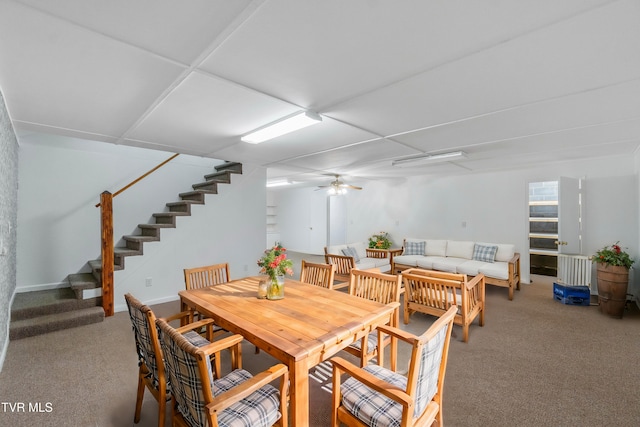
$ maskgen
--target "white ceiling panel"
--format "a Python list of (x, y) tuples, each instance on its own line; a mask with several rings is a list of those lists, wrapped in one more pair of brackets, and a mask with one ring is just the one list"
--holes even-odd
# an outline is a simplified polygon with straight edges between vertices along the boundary
[[(311, 153), (320, 153), (330, 152), (350, 144), (376, 139), (376, 135), (367, 132), (328, 118), (324, 118), (321, 122), (309, 127), (274, 139), (260, 144), (251, 144), (243, 142), (237, 137), (234, 144), (225, 149), (214, 151), (212, 155), (219, 158), (235, 158), (240, 157), (264, 164), (278, 163), (285, 164), (293, 163), (298, 164), (300, 157), (307, 156)], [(303, 167), (308, 167), (305, 161), (302, 162)]]
[(153, 141), (178, 148), (183, 140), (188, 140), (191, 146), (202, 154), (207, 154), (221, 147), (217, 143), (229, 144), (229, 137), (239, 141), (239, 136), (298, 110), (289, 104), (218, 78), (199, 73), (191, 73), (128, 135), (131, 140)]
[(502, 42), (523, 33), (599, 4), (604, 1), (578, 1), (510, 2), (498, 1), (470, 2), (461, 0), (441, 2), (407, 1), (403, 2), (358, 0), (346, 2), (338, 0), (311, 2), (277, 0), (265, 2), (244, 25), (217, 50), (203, 65), (206, 70), (274, 95), (284, 97), (303, 107), (325, 109), (341, 101), (391, 84), (445, 63)]
[[(306, 181), (312, 186), (332, 172), (358, 179), (397, 179), (418, 173), (436, 176), (518, 167), (523, 168), (556, 161), (629, 153), (639, 147), (640, 89), (640, 0), (499, 0), (403, 1), (367, 0), (307, 2), (292, 0), (196, 0), (190, 1), (0, 0), (0, 85), (16, 130), (38, 132), (43, 140), (52, 135), (128, 145), (261, 165), (271, 170), (267, 175)], [(312, 109), (323, 116), (323, 123), (256, 145), (240, 142), (241, 135), (301, 109)], [(465, 159), (410, 169), (391, 167), (391, 160), (423, 152), (467, 151)]]
[[(425, 152), (442, 151), (454, 146), (463, 148), (481, 144), (488, 144), (498, 141), (508, 140), (579, 128), (591, 129), (598, 126), (606, 126), (607, 132), (625, 131), (629, 125), (626, 121), (640, 117), (640, 80), (635, 80), (627, 83), (533, 104), (433, 127), (424, 130), (395, 137), (395, 139)], [(564, 145), (572, 144), (572, 139), (565, 139)], [(638, 130), (634, 125), (629, 130), (634, 132)]]
[(249, 0), (190, 0), (186, 2), (179, 2), (167, 0), (138, 0), (134, 1), (124, 0), (19, 0), (22, 3), (96, 32), (189, 65), (217, 37), (224, 31), (227, 25), (247, 7)]
[(432, 126), (569, 95), (638, 78), (640, 66), (640, 54), (628, 59), (628, 50), (640, 53), (640, 28), (635, 17), (640, 16), (640, 1), (630, 6), (634, 14), (621, 17), (618, 3), (598, 8), (599, 14), (590, 11), (559, 23), (555, 23), (536, 32), (529, 33), (415, 76), (411, 78), (351, 100), (328, 110), (326, 114), (360, 126), (372, 125), (371, 129), (386, 136)]
[(113, 136), (121, 135), (180, 72), (182, 68), (149, 55), (141, 55), (137, 50), (102, 36), (62, 22), (49, 16), (10, 2), (5, 2), (0, 18), (0, 56), (3, 66), (0, 75), (0, 82), (13, 119), (19, 122), (37, 123), (54, 128), (71, 129), (91, 133)]

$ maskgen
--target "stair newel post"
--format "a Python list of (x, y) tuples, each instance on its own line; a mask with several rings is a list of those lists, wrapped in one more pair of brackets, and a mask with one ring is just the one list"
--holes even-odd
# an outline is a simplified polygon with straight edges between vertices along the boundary
[(102, 305), (106, 316), (112, 316), (114, 313), (114, 285), (113, 281), (114, 265), (113, 217), (112, 196), (111, 192), (106, 191), (101, 194), (100, 208), (101, 206), (101, 261), (102, 265), (101, 272), (102, 300)]

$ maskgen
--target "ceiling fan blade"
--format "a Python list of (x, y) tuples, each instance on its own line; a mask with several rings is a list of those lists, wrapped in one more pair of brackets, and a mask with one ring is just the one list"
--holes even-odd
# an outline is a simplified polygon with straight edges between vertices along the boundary
[(348, 184), (340, 184), (339, 186), (341, 187), (348, 188), (356, 190), (362, 190), (362, 187), (360, 187)]

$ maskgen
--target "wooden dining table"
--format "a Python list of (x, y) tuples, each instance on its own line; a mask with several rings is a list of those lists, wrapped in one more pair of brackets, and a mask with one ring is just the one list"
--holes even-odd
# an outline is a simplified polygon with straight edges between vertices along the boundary
[(309, 425), (309, 369), (328, 359), (342, 349), (373, 331), (376, 327), (390, 322), (398, 303), (387, 305), (349, 295), (343, 292), (328, 289), (289, 279), (285, 280), (285, 298), (280, 300), (257, 299), (257, 293), (260, 277), (249, 277), (201, 289), (185, 290), (179, 292), (182, 304), (214, 319), (216, 324), (234, 333), (240, 334), (251, 343), (288, 366), (290, 378), (290, 418), (292, 426), (305, 427)]

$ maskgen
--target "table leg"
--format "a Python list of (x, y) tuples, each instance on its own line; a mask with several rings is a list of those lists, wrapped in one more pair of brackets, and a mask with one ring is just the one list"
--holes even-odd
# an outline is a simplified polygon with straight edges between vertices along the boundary
[(290, 415), (291, 426), (296, 427), (307, 427), (309, 424), (309, 383), (308, 370), (305, 363), (292, 361), (289, 365), (290, 393)]

